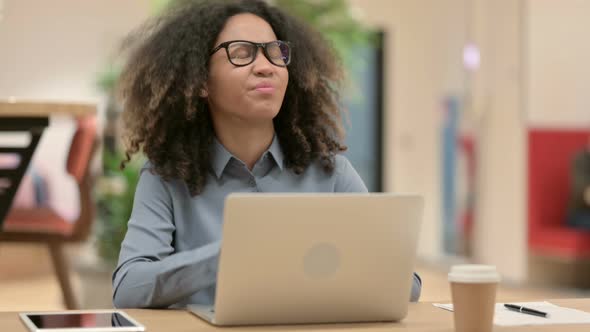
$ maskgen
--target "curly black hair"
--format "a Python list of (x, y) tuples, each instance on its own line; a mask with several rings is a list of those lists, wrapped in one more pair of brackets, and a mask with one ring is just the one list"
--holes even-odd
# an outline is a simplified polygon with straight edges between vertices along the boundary
[(341, 63), (331, 45), (319, 33), (296, 18), (260, 0), (221, 0), (209, 1), (180, 1), (161, 16), (148, 22), (128, 37), (123, 44), (129, 55), (118, 84), (119, 99), (123, 107), (123, 124), (126, 159), (120, 164), (123, 169), (133, 154), (141, 150), (152, 164), (152, 170), (165, 180), (179, 179), (185, 182), (191, 195), (198, 195), (205, 186), (211, 158), (211, 146), (215, 135), (206, 99), (198, 96), (207, 81), (210, 51), (228, 19), (237, 14), (250, 13), (260, 17), (269, 23), (279, 40), (289, 41), (293, 51), (292, 61), (288, 67), (289, 79), (284, 99), (278, 115), (273, 119), (276, 134), (285, 156), (285, 167), (300, 175), (313, 162), (318, 161), (325, 171), (331, 173), (334, 169), (335, 155), (346, 150), (338, 90), (344, 77)]

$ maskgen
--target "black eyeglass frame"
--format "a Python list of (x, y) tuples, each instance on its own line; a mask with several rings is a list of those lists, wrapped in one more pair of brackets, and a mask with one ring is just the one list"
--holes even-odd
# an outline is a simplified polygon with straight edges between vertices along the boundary
[[(256, 43), (251, 41), (243, 40), (230, 40), (232, 41), (227, 41), (220, 44), (211, 51), (209, 55), (212, 55), (224, 47), (228, 60), (231, 64), (235, 66), (240, 67), (248, 66), (256, 60), (258, 53), (258, 51), (261, 47), (264, 55), (270, 63), (276, 66), (281, 67), (286, 67), (290, 64), (291, 60), (291, 46), (289, 42), (285, 41), (277, 40), (265, 43)], [(247, 43), (255, 46), (255, 52), (250, 62), (243, 64), (237, 64), (233, 62), (230, 56), (229, 51), (229, 45), (236, 42)], [(266, 48), (267, 46), (276, 43), (282, 43), (288, 45), (288, 58), (286, 64), (278, 64), (273, 61), (269, 55)]]

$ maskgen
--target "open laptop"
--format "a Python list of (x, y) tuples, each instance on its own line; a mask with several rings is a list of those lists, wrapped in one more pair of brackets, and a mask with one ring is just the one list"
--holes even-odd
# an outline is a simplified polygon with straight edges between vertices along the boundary
[(406, 316), (412, 283), (418, 236), (422, 217), (423, 201), (422, 197), (409, 195), (352, 193), (312, 194), (230, 194), (225, 202), (223, 234), (217, 281), (215, 306), (190, 305), (188, 310), (215, 325), (234, 325), (359, 322), (400, 320)]

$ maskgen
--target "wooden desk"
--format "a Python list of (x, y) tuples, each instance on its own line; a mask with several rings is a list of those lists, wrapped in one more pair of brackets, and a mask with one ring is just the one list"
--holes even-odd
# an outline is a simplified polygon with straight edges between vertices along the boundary
[[(140, 310), (136, 309), (124, 310), (147, 327), (147, 331), (185, 332), (212, 331), (229, 331), (233, 332), (248, 331), (285, 331), (289, 332), (304, 331), (327, 331), (331, 332), (342, 331), (348, 332), (383, 331), (393, 332), (400, 331), (427, 332), (450, 332), (454, 331), (452, 313), (438, 308), (433, 307), (431, 303), (415, 303), (410, 305), (408, 317), (400, 323), (341, 324), (310, 325), (272, 326), (259, 326), (223, 328), (215, 328), (188, 312), (179, 310)], [(495, 327), (495, 331), (546, 331), (575, 332), (590, 331), (590, 325), (554, 325), (552, 326), (518, 327), (505, 328)], [(17, 313), (3, 312), (0, 316), (0, 331), (23, 332), (28, 331), (20, 320)], [(590, 312), (590, 299), (569, 299), (567, 300), (549, 300), (553, 303)]]
[(96, 113), (96, 106), (91, 104), (30, 101), (14, 101), (0, 100), (0, 132), (21, 132), (29, 133), (31, 138), (27, 147), (20, 147), (6, 146), (0, 141), (0, 154), (15, 154), (20, 158), (20, 162), (16, 168), (0, 168), (0, 232), (5, 217), (12, 204), (14, 196), (27, 169), (36, 148), (42, 136), (44, 130), (49, 124), (49, 117), (58, 114), (63, 114), (75, 117)]

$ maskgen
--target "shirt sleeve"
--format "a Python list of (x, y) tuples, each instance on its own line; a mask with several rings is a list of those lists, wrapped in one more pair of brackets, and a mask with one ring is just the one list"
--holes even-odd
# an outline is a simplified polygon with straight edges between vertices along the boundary
[(118, 308), (158, 308), (167, 307), (182, 300), (200, 290), (215, 284), (220, 242), (215, 242), (192, 250), (175, 253), (173, 242), (175, 227), (173, 212), (173, 202), (167, 187), (160, 177), (143, 168), (136, 189), (133, 208), (126, 235), (121, 247), (118, 265), (113, 274), (113, 305)]
[(359, 175), (353, 167), (347, 158), (341, 155), (337, 155), (335, 159), (335, 163), (336, 181), (334, 191), (337, 192), (357, 192), (364, 193), (369, 192), (363, 181)]
[[(337, 176), (335, 188), (335, 192), (369, 192), (363, 181), (351, 164), (347, 158), (341, 155), (336, 155), (336, 176)], [(411, 292), (410, 301), (414, 302), (418, 301), (421, 293), (422, 281), (418, 274), (414, 272), (413, 277), (413, 282)]]

